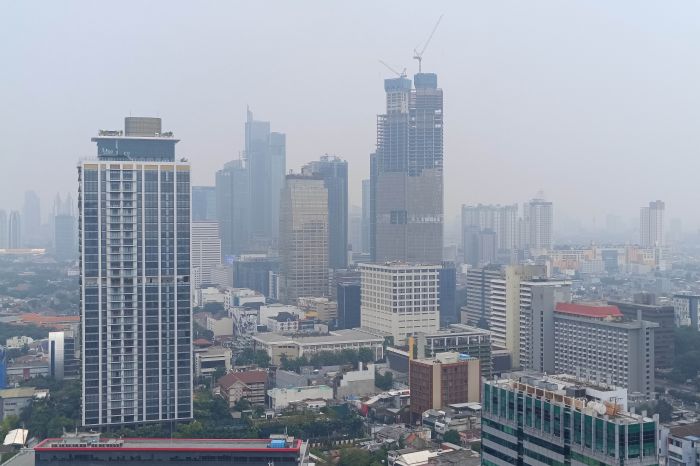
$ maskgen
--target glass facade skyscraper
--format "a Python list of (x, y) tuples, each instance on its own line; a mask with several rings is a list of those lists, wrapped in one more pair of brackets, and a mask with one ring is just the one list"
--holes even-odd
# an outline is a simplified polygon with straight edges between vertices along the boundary
[(286, 137), (283, 133), (270, 132), (270, 122), (253, 120), (253, 113), (249, 109), (245, 126), (245, 153), (250, 179), (250, 232), (255, 248), (265, 250), (271, 244), (275, 244), (278, 236), (279, 212), (280, 208), (279, 204), (280, 192), (284, 185), (286, 166)]
[(402, 77), (385, 80), (386, 102), (386, 113), (378, 116), (377, 125), (377, 149), (370, 159), (371, 224), (370, 229), (372, 259), (376, 262), (400, 260), (408, 262), (439, 263), (442, 259), (443, 235), (443, 92), (437, 86), (437, 75), (432, 73), (417, 73), (412, 80)]
[(223, 169), (216, 172), (216, 206), (217, 210), (216, 217), (219, 224), (219, 229), (221, 240), (221, 249), (224, 256), (240, 255), (248, 250), (250, 235), (250, 225), (251, 211), (249, 170), (244, 159), (238, 159), (225, 164)]
[(329, 253), (329, 267), (333, 269), (343, 269), (347, 267), (348, 249), (348, 166), (347, 162), (339, 158), (326, 155), (319, 160), (311, 162), (303, 168), (301, 172), (322, 177), (328, 193)]
[(80, 243), (82, 342), (82, 422), (84, 426), (108, 426), (155, 421), (188, 419), (192, 417), (192, 368), (190, 286), (190, 167), (186, 160), (175, 160), (175, 145), (178, 140), (160, 130), (160, 118), (126, 118), (126, 131), (102, 131), (92, 140), (98, 144), (98, 158), (79, 163), (79, 227)]

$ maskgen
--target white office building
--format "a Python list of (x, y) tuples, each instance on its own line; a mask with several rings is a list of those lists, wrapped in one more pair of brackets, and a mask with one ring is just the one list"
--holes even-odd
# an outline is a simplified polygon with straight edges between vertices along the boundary
[(219, 235), (218, 222), (204, 221), (192, 222), (192, 229), (191, 250), (192, 252), (191, 261), (193, 281), (193, 289), (199, 289), (204, 284), (210, 284), (214, 283), (212, 276), (214, 269), (221, 264), (221, 241)]
[(442, 265), (408, 264), (397, 261), (383, 264), (361, 264), (361, 326), (368, 329), (377, 330), (394, 337), (395, 344), (403, 344), (408, 336), (421, 332), (429, 333), (437, 331), (439, 327), (439, 273)]

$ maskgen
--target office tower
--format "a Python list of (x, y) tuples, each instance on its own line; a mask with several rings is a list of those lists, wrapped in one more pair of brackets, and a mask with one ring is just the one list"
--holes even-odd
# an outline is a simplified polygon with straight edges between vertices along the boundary
[[(518, 208), (517, 204), (509, 205), (487, 205), (480, 204), (476, 205), (462, 205), (462, 228), (463, 242), (465, 244), (469, 233), (474, 234), (482, 231), (491, 230), (495, 235), (495, 250), (502, 253), (510, 252), (519, 248), (518, 218)], [(465, 261), (467, 256), (467, 244), (464, 245), (465, 257)]]
[(221, 241), (219, 237), (219, 232), (218, 223), (214, 221), (193, 221), (191, 227), (191, 250), (192, 284), (194, 289), (200, 289), (203, 284), (212, 284), (212, 272), (216, 266), (221, 265)]
[(553, 204), (551, 202), (536, 198), (524, 204), (523, 209), (524, 245), (526, 249), (541, 251), (544, 250), (551, 250), (553, 245)]
[(441, 265), (413, 264), (392, 262), (383, 264), (361, 264), (361, 327), (376, 330), (394, 338), (395, 345), (403, 345), (407, 337), (418, 332), (433, 332), (439, 329), (439, 281)]
[(302, 173), (317, 176), (323, 179), (325, 187), (328, 193), (329, 252), (328, 257), (330, 269), (343, 269), (347, 267), (348, 249), (348, 166), (347, 162), (337, 157), (325, 155), (318, 161), (311, 162), (302, 168)]
[(192, 186), (192, 221), (217, 221), (217, 211), (216, 206), (217, 190), (215, 186)]
[[(357, 254), (362, 254), (362, 211), (361, 207), (354, 205), (349, 205), (348, 230), (348, 246), (349, 255), (355, 256)], [(349, 263), (353, 263), (353, 260), (349, 259)]]
[(411, 80), (404, 76), (385, 80), (384, 85), (386, 93), (386, 113), (377, 117), (377, 143), (376, 152), (370, 156), (371, 221), (370, 226), (372, 260), (379, 263), (398, 260), (410, 263), (438, 263), (442, 260), (443, 238), (443, 92), (437, 86), (437, 75), (432, 73), (419, 73), (414, 76), (414, 89)]
[(222, 255), (227, 256), (232, 256), (240, 253), (247, 248), (249, 239), (249, 226), (250, 214), (249, 207), (250, 199), (249, 174), (244, 158), (227, 162), (222, 169), (217, 171), (215, 184), (216, 202), (216, 219), (219, 225), (219, 230), (222, 242)]
[(337, 329), (344, 329), (357, 328), (361, 326), (361, 284), (360, 280), (344, 281), (338, 283), (336, 292), (337, 296)]
[(62, 380), (65, 378), (76, 378), (79, 374), (78, 361), (76, 358), (76, 345), (75, 332), (72, 330), (64, 330), (66, 331), (49, 332), (48, 341), (49, 376), (57, 380)]
[(492, 333), (492, 340), (495, 346), (507, 349), (511, 356), (512, 367), (519, 367), (520, 345), (520, 286), (522, 282), (536, 278), (546, 277), (546, 267), (538, 265), (505, 266), (503, 277), (491, 280), (491, 309), (489, 319), (489, 329)]
[(640, 210), (640, 246), (648, 248), (657, 247), (661, 247), (665, 245), (664, 230), (664, 219), (665, 205), (663, 201), (657, 200), (649, 203), (649, 206), (642, 207)]
[(175, 145), (178, 141), (171, 132), (162, 132), (160, 118), (126, 117), (124, 131), (102, 131), (91, 140), (97, 144), (98, 159), (79, 162), (79, 223), (81, 271), (82, 364), (82, 424), (87, 427), (188, 419), (192, 417), (192, 369), (190, 285), (190, 164), (183, 159), (175, 160)]
[(626, 321), (617, 306), (611, 306), (559, 303), (555, 306), (554, 319), (554, 373), (578, 374), (589, 379), (626, 388), (631, 393), (640, 394), (648, 399), (654, 399), (654, 334), (659, 324), (642, 320), (640, 315), (638, 320)]
[(54, 247), (55, 255), (57, 260), (75, 260), (77, 257), (77, 245), (76, 220), (73, 215), (59, 214), (54, 217)]
[(22, 226), (24, 247), (36, 247), (40, 246), (41, 240), (40, 227), (41, 229), (40, 201), (37, 195), (34, 191), (26, 191), (25, 195), (22, 213)]
[(657, 438), (658, 419), (627, 412), (627, 392), (623, 389), (612, 387), (602, 387), (598, 384), (565, 376), (556, 376), (531, 373), (516, 374), (497, 380), (485, 380), (482, 392), (482, 465), (544, 464), (559, 465), (625, 465), (650, 466), (659, 464)]
[(4, 249), (9, 247), (9, 228), (7, 212), (4, 210), (0, 209), (0, 249)]
[(286, 178), (285, 186), (281, 193), (280, 208), (279, 243), (280, 265), (280, 301), (294, 305), (299, 297), (320, 297), (328, 295), (329, 277), (328, 238), (328, 192), (321, 177), (315, 176), (289, 174)]
[(456, 267), (454, 262), (446, 261), (442, 261), (442, 267), (439, 271), (439, 302), (440, 324), (442, 326), (458, 323), (460, 319), (457, 312), (456, 293), (457, 286)]
[(674, 319), (676, 327), (689, 327), (696, 331), (700, 331), (700, 295), (688, 293), (679, 293), (673, 295)]
[(248, 109), (245, 127), (245, 157), (248, 165), (249, 175), (250, 233), (255, 244), (262, 246), (276, 243), (278, 232), (280, 204), (279, 206), (280, 192), (285, 182), (286, 162), (286, 141), (285, 134), (270, 132), (270, 122), (254, 120), (252, 112)]
[[(226, 163), (223, 169), (216, 172), (216, 217), (219, 224), (219, 229), (222, 245), (222, 253), (225, 257), (242, 254), (248, 250), (250, 241), (250, 219), (254, 211), (251, 211), (250, 190), (250, 174), (245, 160), (241, 159)], [(257, 217), (263, 216), (257, 211)]]
[(524, 369), (528, 369), (540, 372), (552, 373), (554, 369), (554, 310), (558, 302), (571, 302), (571, 282), (567, 281), (541, 279), (521, 282), (520, 289), (520, 366)]
[(616, 306), (627, 320), (636, 320), (639, 312), (641, 312), (641, 318), (646, 321), (653, 322), (660, 326), (654, 330), (654, 349), (655, 365), (656, 369), (672, 369), (673, 367), (675, 348), (675, 339), (674, 335), (675, 323), (675, 314), (674, 307), (671, 303), (667, 304), (656, 304), (654, 295), (650, 295), (654, 300), (646, 302), (639, 298), (649, 297), (649, 294), (635, 295), (632, 302), (626, 301), (609, 301), (608, 304)]
[(361, 252), (364, 254), (369, 254), (371, 241), (370, 237), (371, 211), (371, 181), (365, 178), (362, 182), (362, 233)]
[(480, 402), (481, 376), (480, 363), (479, 359), (468, 355), (455, 352), (440, 352), (429, 358), (411, 359), (409, 365), (410, 408), (412, 422), (420, 420), (424, 412), (430, 409), (440, 410), (451, 404), (474, 402)]
[(489, 265), (479, 268), (468, 268), (466, 280), (466, 303), (461, 310), (462, 317), (461, 322), (484, 329), (489, 329), (491, 310), (491, 282), (495, 279), (505, 279), (505, 274), (502, 267), (497, 265)]
[(259, 292), (265, 296), (270, 298), (270, 275), (279, 271), (279, 258), (262, 254), (245, 254), (236, 257), (233, 266), (234, 285), (238, 288), (247, 288)]
[(9, 215), (8, 228), (8, 244), (10, 249), (17, 249), (22, 248), (23, 244), (22, 229), (21, 217), (19, 211), (11, 211)]

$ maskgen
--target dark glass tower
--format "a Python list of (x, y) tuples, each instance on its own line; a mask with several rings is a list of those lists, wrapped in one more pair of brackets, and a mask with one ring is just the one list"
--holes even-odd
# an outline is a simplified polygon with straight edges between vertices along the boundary
[(326, 155), (319, 160), (311, 162), (302, 168), (302, 172), (321, 177), (328, 192), (329, 250), (329, 268), (334, 269), (343, 269), (347, 267), (348, 244), (348, 166), (347, 162), (339, 158)]
[(439, 263), (442, 258), (443, 232), (443, 99), (442, 90), (437, 87), (437, 75), (430, 73), (419, 73), (414, 76), (414, 88), (410, 79), (402, 77), (385, 80), (386, 102), (386, 113), (377, 117), (377, 149), (370, 159), (371, 187), (371, 220), (370, 227), (372, 259), (376, 262), (395, 261)]
[(172, 133), (162, 133), (158, 118), (126, 118), (126, 131), (102, 131), (93, 139), (98, 149), (98, 159), (79, 163), (79, 229), (80, 241), (82, 345), (82, 422), (84, 426), (111, 426), (144, 422), (188, 419), (192, 417), (192, 367), (190, 285), (190, 165), (185, 160), (175, 160), (175, 143)]

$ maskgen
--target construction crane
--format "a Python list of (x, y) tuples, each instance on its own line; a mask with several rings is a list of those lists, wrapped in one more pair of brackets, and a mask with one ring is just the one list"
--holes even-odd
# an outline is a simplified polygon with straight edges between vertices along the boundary
[(417, 60), (419, 68), (419, 73), (423, 72), (422, 71), (422, 59), (423, 55), (439, 25), (444, 15), (440, 15), (440, 16), (430, 34), (428, 38), (419, 53), (416, 47), (414, 50), (414, 54), (413, 58)]
[(380, 58), (379, 62), (382, 64), (393, 73), (397, 75), (397, 76), (401, 78), (405, 78), (407, 75), (407, 69), (405, 68), (400, 72), (399, 72), (382, 60)]

